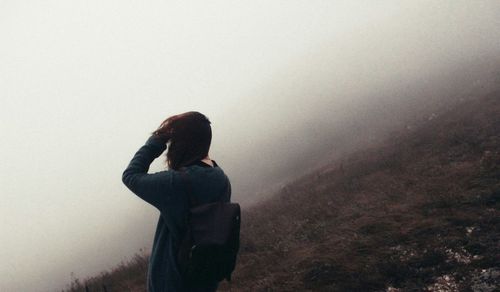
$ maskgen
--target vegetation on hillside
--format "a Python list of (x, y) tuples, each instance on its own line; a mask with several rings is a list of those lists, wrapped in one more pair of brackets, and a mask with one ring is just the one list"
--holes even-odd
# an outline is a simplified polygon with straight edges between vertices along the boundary
[(464, 100), (441, 113), (435, 113), (420, 127), (394, 134), (392, 139), (384, 144), (355, 153), (346, 159), (312, 173), (284, 187), (274, 198), (246, 211), (242, 216), (244, 224), (242, 229), (243, 247), (233, 289), (260, 291), (425, 291), (492, 291), (500, 282), (500, 148), (500, 91), (478, 99)]

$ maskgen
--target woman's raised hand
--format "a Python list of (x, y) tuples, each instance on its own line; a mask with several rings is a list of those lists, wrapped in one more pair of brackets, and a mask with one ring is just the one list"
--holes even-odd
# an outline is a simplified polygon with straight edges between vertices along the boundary
[(156, 130), (151, 134), (161, 137), (166, 144), (173, 136), (174, 134), (174, 129), (179, 127), (180, 125), (179, 124), (185, 116), (190, 114), (190, 112), (186, 112), (188, 113), (185, 113), (174, 115), (164, 120), (160, 125), (157, 130)]
[(172, 135), (171, 120), (169, 117), (168, 119), (164, 120), (156, 130), (152, 132), (152, 135), (156, 136), (160, 138), (166, 143), (169, 141)]

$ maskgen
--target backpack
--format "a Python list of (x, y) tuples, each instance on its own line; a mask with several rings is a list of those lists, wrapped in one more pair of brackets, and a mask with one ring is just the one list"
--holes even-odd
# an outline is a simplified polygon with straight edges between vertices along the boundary
[(187, 229), (183, 237), (180, 242), (177, 258), (181, 274), (186, 284), (193, 287), (201, 287), (211, 285), (224, 279), (230, 282), (232, 273), (235, 267), (237, 254), (239, 249), (240, 223), (241, 212), (239, 203), (225, 202), (222, 201), (222, 196), (227, 195), (230, 190), (230, 185), (228, 191), (220, 196), (216, 202), (204, 204), (199, 204), (192, 195), (192, 188), (187, 174), (185, 168), (181, 168), (181, 175), (184, 179), (189, 200), (189, 208), (185, 220)]

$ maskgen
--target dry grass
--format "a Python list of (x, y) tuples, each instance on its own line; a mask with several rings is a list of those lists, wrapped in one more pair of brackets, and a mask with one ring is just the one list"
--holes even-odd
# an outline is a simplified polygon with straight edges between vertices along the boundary
[(148, 256), (142, 249), (130, 259), (126, 262), (122, 262), (110, 271), (105, 271), (96, 276), (88, 278), (82, 281), (75, 277), (70, 284), (63, 291), (67, 292), (94, 291), (118, 291), (141, 292), (146, 291), (145, 282), (145, 278), (147, 274)]

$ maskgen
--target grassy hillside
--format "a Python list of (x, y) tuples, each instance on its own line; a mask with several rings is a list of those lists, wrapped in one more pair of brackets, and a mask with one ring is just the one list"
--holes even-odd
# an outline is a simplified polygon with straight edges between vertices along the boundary
[[(391, 139), (382, 144), (358, 151), (341, 161), (335, 161), (284, 186), (270, 199), (243, 211), (242, 218), (242, 242), (238, 265), (234, 275), (232, 291), (493, 291), (500, 281), (500, 92), (493, 92), (481, 98), (463, 99), (430, 115), (416, 127), (409, 127), (391, 135)], [(83, 281), (75, 280), (67, 291), (85, 291), (83, 282), (87, 283), (91, 291), (102, 291), (102, 283), (107, 283), (107, 291), (144, 291), (147, 255), (143, 254), (109, 272)], [(229, 291), (227, 284), (222, 283), (220, 291)]]
[(442, 284), (462, 291), (487, 285), (485, 278), (494, 278), (498, 286), (500, 278), (500, 209), (500, 93), (496, 92), (479, 99), (460, 102), (443, 112), (434, 114), (418, 128), (394, 134), (394, 138), (382, 145), (356, 153), (345, 159), (308, 175), (285, 187), (272, 199), (246, 211), (242, 216), (244, 224), (242, 229), (243, 247), (234, 285), (242, 290), (303, 291), (386, 291), (389, 287), (400, 288), (404, 291), (421, 291), (425, 288), (436, 289)]

